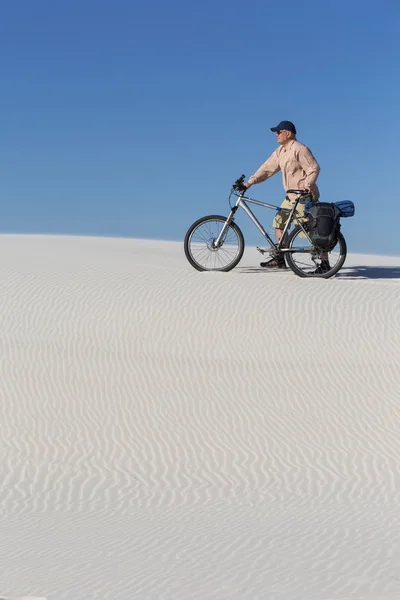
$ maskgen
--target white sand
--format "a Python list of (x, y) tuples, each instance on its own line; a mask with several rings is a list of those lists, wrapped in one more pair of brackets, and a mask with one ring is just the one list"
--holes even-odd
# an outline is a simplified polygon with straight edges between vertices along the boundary
[(270, 273), (256, 267), (262, 258), (253, 247), (247, 251), (240, 266), (230, 273), (199, 273), (189, 266), (178, 243), (88, 238), (4, 235), (0, 237), (1, 270), (1, 415), (0, 596), (36, 595), (56, 600), (160, 600), (278, 599), (283, 600), (391, 600), (400, 599), (400, 258), (350, 255), (342, 273), (329, 281), (297, 278), (291, 271)]

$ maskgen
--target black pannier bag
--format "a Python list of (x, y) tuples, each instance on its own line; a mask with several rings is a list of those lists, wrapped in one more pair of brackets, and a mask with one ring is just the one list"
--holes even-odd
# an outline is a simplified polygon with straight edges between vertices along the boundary
[(305, 214), (308, 218), (307, 228), (313, 245), (318, 248), (324, 251), (331, 251), (337, 243), (340, 231), (340, 209), (334, 203), (320, 202), (307, 202), (305, 206)]

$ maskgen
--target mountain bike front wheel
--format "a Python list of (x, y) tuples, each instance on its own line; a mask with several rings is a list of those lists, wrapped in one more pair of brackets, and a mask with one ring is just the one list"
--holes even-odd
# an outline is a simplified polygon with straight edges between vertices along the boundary
[(227, 220), (225, 216), (211, 215), (202, 218), (198, 220), (190, 227), (185, 236), (184, 245), (185, 254), (190, 264), (196, 269), (200, 271), (229, 271), (237, 265), (243, 256), (245, 245), (243, 234), (237, 225), (233, 221), (229, 224), (219, 246), (215, 244)]
[[(295, 274), (301, 277), (310, 277), (329, 278), (336, 274), (342, 267), (345, 261), (347, 253), (346, 243), (343, 235), (339, 233), (337, 244), (330, 252), (324, 253), (313, 247), (310, 241), (305, 235), (301, 227), (298, 225), (293, 230), (288, 237), (286, 247), (292, 249), (294, 252), (285, 252), (286, 261), (288, 265)], [(321, 261), (328, 258), (330, 267), (328, 271), (321, 268)]]

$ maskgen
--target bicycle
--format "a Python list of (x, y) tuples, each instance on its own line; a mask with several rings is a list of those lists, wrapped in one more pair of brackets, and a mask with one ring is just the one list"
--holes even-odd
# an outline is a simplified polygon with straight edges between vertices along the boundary
[[(199, 271), (229, 271), (238, 265), (244, 253), (245, 243), (243, 233), (234, 221), (237, 210), (241, 207), (269, 244), (270, 249), (256, 248), (261, 254), (269, 253), (272, 259), (283, 253), (287, 265), (297, 275), (301, 277), (310, 277), (329, 278), (336, 274), (342, 267), (345, 261), (347, 253), (346, 241), (340, 232), (336, 246), (328, 253), (313, 246), (307, 228), (307, 219), (296, 211), (298, 204), (313, 200), (307, 190), (288, 189), (286, 193), (297, 195), (291, 210), (266, 203), (245, 196), (244, 174), (232, 185), (229, 197), (229, 203), (231, 210), (229, 216), (213, 215), (202, 217), (192, 224), (185, 236), (184, 243), (184, 249), (186, 257), (191, 265)], [(251, 210), (247, 203), (252, 203), (257, 205), (289, 214), (286, 224), (279, 242), (275, 243)], [(318, 269), (321, 263), (322, 257), (326, 258), (329, 253), (330, 270), (322, 273)], [(238, 198), (233, 207), (231, 203), (232, 194)], [(290, 227), (293, 222), (297, 222), (293, 230), (289, 234)]]

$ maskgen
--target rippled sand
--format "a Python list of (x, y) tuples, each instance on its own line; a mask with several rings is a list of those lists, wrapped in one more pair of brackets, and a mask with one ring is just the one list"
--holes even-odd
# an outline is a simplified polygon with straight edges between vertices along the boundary
[(400, 600), (400, 259), (349, 254), (344, 270), (332, 280), (307, 280), (296, 277), (291, 271), (270, 273), (257, 267), (262, 257), (252, 248), (247, 250), (241, 264), (231, 273), (198, 273), (186, 261), (181, 243), (115, 239), (0, 235), (1, 266), (0, 361), (1, 422), (0, 597), (29, 595), (58, 600), (161, 600), (277, 599), (282, 600)]

